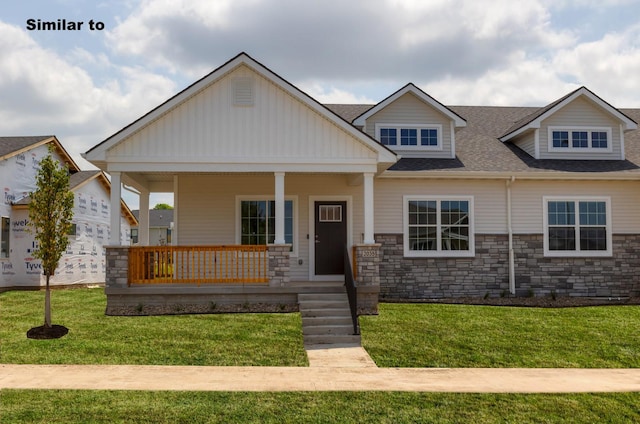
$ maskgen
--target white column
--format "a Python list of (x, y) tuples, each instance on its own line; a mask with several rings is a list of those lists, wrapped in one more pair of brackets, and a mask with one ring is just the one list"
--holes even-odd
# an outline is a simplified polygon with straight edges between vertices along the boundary
[(275, 174), (275, 237), (274, 244), (285, 244), (285, 172), (276, 172)]
[(374, 173), (364, 173), (364, 214), (364, 244), (375, 244), (374, 233)]
[(120, 218), (121, 204), (121, 172), (113, 172), (109, 175), (111, 176), (110, 211), (110, 235), (109, 244), (112, 246), (121, 246), (121, 240), (120, 236), (121, 226)]
[(138, 244), (141, 246), (149, 246), (149, 208), (150, 192), (147, 190), (141, 190), (139, 198), (139, 215), (138, 238)]
[(172, 234), (172, 245), (177, 247), (178, 243), (178, 226), (179, 204), (179, 194), (178, 190), (179, 186), (179, 179), (178, 175), (174, 175), (173, 180), (174, 207), (173, 223)]

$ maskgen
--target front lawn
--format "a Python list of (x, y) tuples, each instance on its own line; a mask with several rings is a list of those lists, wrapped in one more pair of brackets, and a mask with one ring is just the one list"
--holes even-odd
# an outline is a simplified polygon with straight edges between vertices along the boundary
[(379, 367), (454, 367), (631, 368), (640, 367), (640, 306), (611, 306), (568, 308), (539, 308), (428, 304), (405, 304), (383, 303), (379, 305), (379, 316), (360, 316), (363, 345)]
[(537, 394), (474, 394), (367, 392), (287, 392), (283, 393), (227, 392), (149, 392), (127, 391), (77, 391), (1, 390), (0, 395), (0, 415), (4, 424), (17, 423), (258, 423), (473, 423), (623, 423), (640, 422), (640, 393), (577, 394), (563, 395)]
[(31, 364), (131, 364), (176, 365), (251, 366), (307, 366), (308, 362), (303, 346), (300, 315), (296, 313), (280, 314), (229, 314), (121, 317), (105, 316), (106, 299), (103, 289), (52, 290), (52, 323), (69, 327), (69, 334), (57, 340), (34, 340), (26, 338), (27, 329), (43, 324), (44, 291), (13, 291), (0, 294), (0, 363)]

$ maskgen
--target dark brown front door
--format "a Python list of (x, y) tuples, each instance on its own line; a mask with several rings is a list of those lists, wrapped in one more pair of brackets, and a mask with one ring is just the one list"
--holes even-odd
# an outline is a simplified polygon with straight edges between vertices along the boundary
[(347, 241), (347, 224), (346, 219), (347, 213), (346, 209), (347, 205), (346, 201), (340, 201), (336, 202), (328, 201), (315, 201), (315, 275), (339, 275), (344, 274), (343, 252)]

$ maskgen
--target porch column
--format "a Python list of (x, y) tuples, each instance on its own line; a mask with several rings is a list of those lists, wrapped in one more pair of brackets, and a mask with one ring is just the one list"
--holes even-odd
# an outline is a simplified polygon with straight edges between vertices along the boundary
[(374, 183), (373, 179), (374, 175), (373, 173), (364, 173), (364, 214), (364, 244), (375, 244), (374, 235)]
[(149, 246), (149, 208), (150, 192), (147, 190), (140, 190), (139, 203), (139, 216), (138, 239), (138, 244), (141, 246)]
[(121, 230), (120, 214), (121, 194), (121, 172), (111, 172), (111, 183), (110, 202), (111, 206), (110, 213), (110, 237), (109, 242), (111, 246), (120, 246), (121, 244), (120, 234)]
[(275, 237), (274, 244), (278, 245), (286, 243), (285, 238), (285, 172), (276, 172), (275, 174)]

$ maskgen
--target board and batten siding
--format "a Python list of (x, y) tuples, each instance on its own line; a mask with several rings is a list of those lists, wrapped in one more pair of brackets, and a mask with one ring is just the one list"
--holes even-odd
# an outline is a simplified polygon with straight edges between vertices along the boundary
[(443, 196), (474, 196), (474, 216), (475, 234), (507, 234), (506, 184), (505, 180), (463, 180), (417, 179), (390, 179), (381, 178), (375, 180), (375, 192), (374, 196), (375, 212), (375, 232), (382, 234), (403, 234), (403, 196), (431, 196), (436, 197)]
[[(540, 150), (540, 159), (569, 159), (592, 160), (614, 160), (622, 158), (621, 145), (621, 135), (620, 122), (589, 101), (583, 98), (578, 98), (562, 108), (543, 121), (539, 130)], [(553, 151), (549, 151), (549, 127), (561, 127), (565, 128), (580, 127), (606, 127), (611, 128), (611, 141), (612, 151), (608, 152), (589, 149), (588, 151), (581, 151), (581, 149), (570, 149), (565, 152)]]
[[(108, 151), (108, 160), (112, 162), (138, 161), (142, 158), (144, 162), (185, 162), (204, 163), (227, 162), (260, 163), (296, 161), (307, 158), (316, 162), (324, 160), (360, 161), (376, 164), (377, 153), (357, 140), (351, 135), (305, 104), (246, 66), (240, 66), (185, 101)], [(237, 82), (251, 80), (253, 91), (253, 106), (234, 106), (234, 86)]]
[[(237, 196), (261, 198), (273, 197), (275, 184), (273, 173), (264, 174), (208, 175), (180, 175), (178, 181), (178, 225), (177, 244), (182, 245), (214, 245), (237, 244)], [(363, 225), (363, 185), (348, 185), (348, 176), (344, 174), (303, 174), (287, 173), (285, 177), (285, 194), (287, 198), (293, 197), (297, 213), (294, 219), (294, 241), (297, 245), (291, 264), (291, 279), (301, 281), (309, 279), (309, 221), (310, 217), (309, 202), (310, 196), (331, 200), (332, 196), (351, 196), (351, 206), (352, 231), (351, 238), (354, 243), (362, 243)]]
[(640, 192), (640, 182), (622, 181), (601, 182), (595, 181), (530, 181), (516, 180), (512, 186), (512, 205), (513, 229), (515, 234), (543, 234), (543, 196), (592, 197), (611, 197), (612, 229), (614, 234), (640, 234), (640, 217), (637, 196), (631, 194)]
[(402, 146), (389, 146), (391, 149), (405, 157), (413, 157), (451, 158), (452, 141), (451, 130), (451, 120), (447, 117), (410, 93), (407, 93), (402, 96), (384, 108), (367, 119), (365, 128), (368, 135), (376, 139), (376, 124), (411, 124), (415, 125), (428, 124), (442, 125), (442, 150), (412, 150), (402, 149)]

